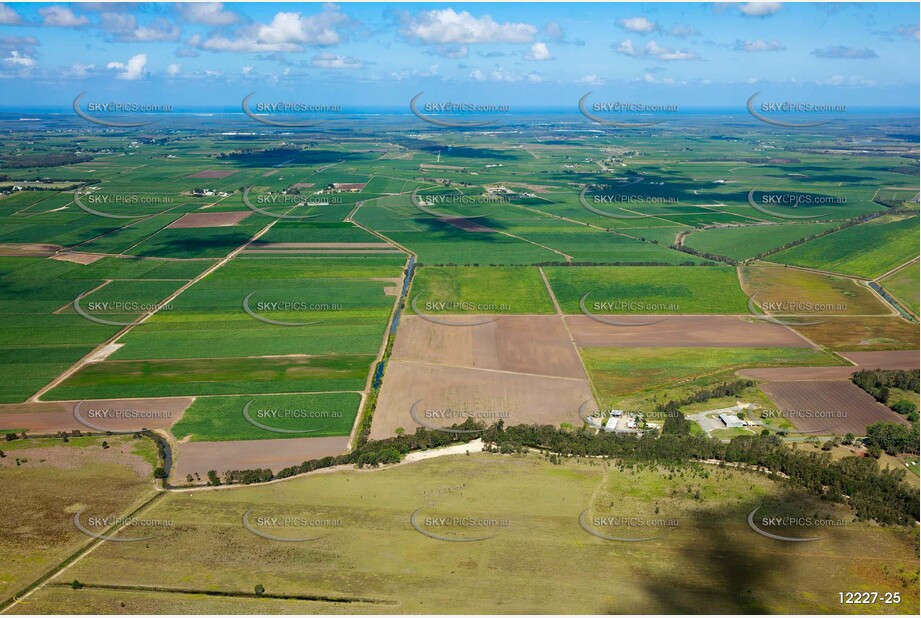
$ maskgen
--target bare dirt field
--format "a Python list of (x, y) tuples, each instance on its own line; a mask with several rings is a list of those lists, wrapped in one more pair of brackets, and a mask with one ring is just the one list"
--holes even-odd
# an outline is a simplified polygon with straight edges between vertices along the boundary
[[(593, 397), (587, 379), (561, 378), (391, 360), (387, 367), (385, 380), (374, 415), (370, 437), (378, 440), (393, 435), (397, 426), (412, 434), (419, 425), (410, 412), (416, 403), (416, 416), (429, 426), (448, 426), (465, 421), (463, 414), (490, 424), (501, 419), (507, 424), (539, 423), (557, 425), (565, 421), (579, 427), (583, 422), (578, 414), (579, 406)], [(426, 411), (449, 411), (445, 417), (432, 416)]]
[(215, 470), (219, 473), (229, 470), (242, 469), (268, 468), (276, 472), (283, 468), (301, 463), (307, 460), (342, 454), (346, 451), (349, 437), (298, 438), (265, 440), (206, 442), (185, 442), (178, 445), (178, 451), (171, 476), (178, 482), (185, 480), (186, 475), (197, 473), (204, 480), (209, 470)]
[(823, 380), (849, 380), (851, 375), (859, 369), (911, 369), (919, 367), (919, 351), (851, 352), (845, 352), (840, 354), (858, 366), (831, 367), (803, 367), (757, 368), (740, 370), (737, 374), (743, 377), (759, 380), (800, 381)]
[(293, 185), (294, 190), (295, 189), (308, 189), (313, 187), (315, 183), (307, 182), (300, 182), (302, 183), (297, 183)]
[(64, 248), (59, 245), (32, 243), (34, 244), (4, 243), (0, 243), (0, 256), (31, 256), (52, 255)]
[[(146, 428), (151, 429), (167, 428), (178, 422), (194, 399), (186, 397), (170, 398), (122, 399), (114, 400), (87, 400), (81, 403), (76, 401), (38, 402), (0, 405), (0, 429), (15, 430), (26, 430), (30, 433), (42, 434), (76, 430), (94, 431), (93, 425), (111, 431), (135, 431)], [(87, 423), (82, 423), (75, 417), (74, 406), (79, 403), (78, 415)]]
[(233, 226), (238, 224), (253, 213), (249, 211), (237, 211), (235, 212), (190, 213), (184, 215), (169, 225), (168, 228), (196, 228)]
[(459, 324), (493, 320), (476, 326), (456, 326), (433, 323), (418, 316), (407, 315), (402, 319), (375, 412), (371, 433), (374, 439), (392, 435), (397, 426), (411, 433), (419, 424), (409, 413), (416, 401), (418, 416), (431, 426), (448, 426), (465, 420), (455, 415), (442, 418), (426, 415), (425, 411), (450, 409), (452, 413), (467, 412), (488, 424), (501, 418), (507, 423), (582, 423), (577, 411), (580, 405), (594, 397), (579, 358), (559, 316), (438, 316), (437, 319)]
[(619, 316), (602, 317), (624, 323), (635, 324), (652, 323), (638, 326), (620, 326), (599, 322), (587, 316), (578, 315), (565, 317), (576, 342), (581, 347), (773, 347), (802, 348), (811, 347), (810, 343), (785, 326), (739, 316)]
[(919, 355), (921, 355), (921, 351), (917, 350), (905, 350), (903, 351), (861, 352), (841, 352), (840, 355), (857, 364), (864, 368), (909, 369), (914, 369), (919, 368)]
[(107, 256), (103, 254), (72, 252), (62, 252), (51, 256), (50, 259), (67, 262), (75, 263), (85, 265), (91, 264)]
[(842, 435), (850, 433), (860, 436), (866, 435), (866, 426), (881, 421), (909, 425), (907, 421), (901, 416), (875, 400), (867, 393), (849, 381), (780, 381), (763, 384), (761, 389), (777, 406), (784, 416), (793, 423), (798, 430), (825, 435), (831, 434)]
[(462, 230), (470, 232), (495, 233), (495, 229), (485, 226), (463, 217), (439, 217), (438, 220), (445, 223)]
[(460, 324), (491, 320), (495, 321), (474, 326), (451, 326), (433, 323), (418, 316), (406, 315), (402, 318), (392, 354), (393, 359), (431, 363), (440, 365), (486, 369), (510, 372), (582, 379), (586, 377), (579, 358), (559, 317), (554, 315), (540, 316), (437, 316), (437, 320)]
[(226, 178), (238, 172), (238, 170), (204, 170), (186, 177), (189, 178), (216, 179)]

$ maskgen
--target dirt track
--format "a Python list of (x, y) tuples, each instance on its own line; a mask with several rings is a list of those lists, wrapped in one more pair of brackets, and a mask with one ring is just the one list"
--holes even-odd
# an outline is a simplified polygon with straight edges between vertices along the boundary
[(620, 326), (603, 323), (583, 315), (565, 317), (577, 344), (581, 347), (779, 347), (800, 348), (811, 347), (810, 343), (786, 327), (761, 320), (739, 316), (598, 316), (603, 319), (632, 324), (655, 323), (636, 326)]

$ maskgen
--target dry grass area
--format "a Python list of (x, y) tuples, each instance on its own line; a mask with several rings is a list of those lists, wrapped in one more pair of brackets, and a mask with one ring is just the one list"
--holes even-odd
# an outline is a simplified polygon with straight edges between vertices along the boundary
[[(109, 436), (104, 438), (72, 438), (65, 444), (59, 439), (39, 439), (19, 440), (1, 444), (6, 457), (0, 459), (0, 469), (4, 498), (0, 503), (0, 599), (4, 600), (45, 573), (91, 539), (75, 529), (73, 515), (85, 507), (87, 514), (102, 517), (122, 515), (153, 495), (152, 466), (156, 453), (152, 441), (124, 436)], [(104, 439), (109, 445), (108, 450), (101, 447)], [(22, 605), (21, 610), (30, 611), (30, 605)]]

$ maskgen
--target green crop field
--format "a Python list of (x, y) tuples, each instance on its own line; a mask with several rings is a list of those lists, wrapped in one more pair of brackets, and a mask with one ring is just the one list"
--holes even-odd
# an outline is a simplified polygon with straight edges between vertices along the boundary
[(919, 311), (919, 282), (921, 275), (919, 275), (919, 261), (905, 267), (880, 281), (883, 288), (898, 300), (903, 303), (918, 317)]
[[(348, 435), (354, 422), (361, 396), (356, 393), (322, 393), (318, 394), (297, 394), (277, 396), (198, 397), (184, 413), (182, 419), (170, 429), (173, 435), (179, 440), (187, 438), (195, 441), (247, 440)], [(247, 420), (244, 409), (251, 420)]]
[(553, 304), (539, 271), (536, 267), (423, 267), (416, 269), (410, 294), (417, 302), (417, 306), (426, 313), (497, 313), (520, 314), (548, 314), (554, 312)]
[(699, 251), (725, 256), (738, 260), (746, 260), (791, 242), (806, 238), (834, 227), (833, 223), (796, 223), (765, 226), (729, 227), (703, 230), (692, 233), (685, 238), (684, 244)]
[(917, 257), (919, 253), (918, 217), (890, 216), (879, 218), (860, 225), (853, 226), (769, 257), (768, 261), (820, 269), (867, 278), (875, 278), (904, 263)]
[(845, 364), (843, 360), (829, 353), (809, 348), (704, 348), (661, 347), (657, 348), (585, 348), (581, 351), (587, 368), (598, 391), (605, 397), (616, 398), (683, 382), (710, 374), (724, 373), (750, 367), (813, 366), (833, 366)]
[(580, 299), (587, 293), (586, 306), (592, 313), (681, 314), (747, 314), (747, 298), (741, 290), (735, 268), (726, 267), (658, 267), (632, 266), (628, 267), (547, 267), (545, 271), (555, 294), (564, 312), (570, 314), (580, 314)]

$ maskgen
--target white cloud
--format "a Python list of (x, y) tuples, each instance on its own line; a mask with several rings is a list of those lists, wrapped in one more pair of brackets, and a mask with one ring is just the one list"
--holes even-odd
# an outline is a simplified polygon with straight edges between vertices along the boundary
[(467, 11), (456, 12), (451, 8), (428, 11), (422, 11), (414, 18), (408, 20), (404, 27), (404, 34), (427, 44), (464, 44), (487, 43), (527, 43), (532, 41), (538, 29), (531, 24), (507, 22), (500, 24), (487, 15), (479, 18), (473, 16)]
[(328, 52), (324, 52), (314, 56), (310, 62), (311, 66), (319, 68), (330, 69), (357, 69), (363, 67), (363, 62), (355, 58), (336, 55)]
[(657, 22), (649, 20), (644, 17), (621, 18), (618, 22), (621, 27), (629, 31), (639, 33), (648, 33), (656, 30), (660, 27)]
[(863, 87), (876, 85), (875, 81), (866, 79), (859, 76), (853, 76), (847, 77), (839, 75), (836, 75), (823, 80), (817, 80), (815, 84), (827, 86), (859, 86)]
[(753, 41), (747, 41), (737, 40), (734, 47), (735, 51), (754, 52), (765, 52), (782, 51), (786, 49), (779, 41), (775, 40), (768, 42), (761, 39)]
[(460, 59), (468, 57), (469, 53), (469, 48), (464, 45), (446, 45), (444, 46), (438, 46), (433, 49), (431, 53), (451, 59)]
[(216, 26), (222, 26), (231, 24), (236, 22), (240, 18), (237, 14), (231, 11), (225, 11), (223, 3), (219, 2), (185, 2), (177, 5), (180, 16), (187, 22)]
[(19, 51), (13, 50), (9, 56), (3, 60), (4, 64), (17, 68), (27, 70), (32, 68), (36, 65), (36, 61), (30, 57), (20, 53)]
[(645, 46), (641, 48), (637, 48), (629, 38), (621, 42), (614, 47), (614, 51), (633, 57), (646, 57), (657, 60), (664, 61), (676, 61), (699, 60), (700, 58), (696, 53), (684, 50), (675, 50), (667, 47), (661, 46), (654, 41), (648, 41)]
[(129, 59), (127, 63), (115, 62), (109, 62), (106, 66), (107, 69), (120, 71), (116, 78), (126, 80), (136, 80), (141, 79), (144, 75), (145, 69), (147, 62), (147, 54), (138, 54)]
[(71, 66), (69, 70), (64, 73), (64, 77), (81, 78), (85, 78), (96, 68), (94, 63), (86, 65), (78, 63), (76, 63)]
[(525, 59), (536, 61), (544, 61), (554, 59), (546, 44), (542, 42), (536, 42), (531, 46), (530, 51), (525, 54)]
[(85, 16), (76, 16), (71, 9), (60, 5), (51, 6), (39, 9), (38, 12), (43, 18), (43, 24), (47, 26), (66, 27), (77, 27), (89, 24), (89, 19)]
[(595, 74), (591, 74), (583, 77), (578, 80), (577, 79), (577, 83), (596, 86), (604, 85), (605, 83), (604, 79)]
[(701, 33), (694, 27), (690, 25), (678, 24), (668, 30), (668, 35), (680, 38), (686, 38), (692, 36), (699, 36)]
[(256, 69), (252, 66), (244, 66), (241, 70), (241, 74), (244, 76), (249, 76), (254, 74)]
[(350, 22), (350, 19), (335, 6), (327, 5), (322, 12), (311, 16), (304, 16), (296, 12), (278, 12), (270, 24), (257, 24), (240, 29), (234, 39), (215, 34), (204, 40), (197, 34), (189, 39), (188, 45), (211, 51), (252, 52), (288, 52), (301, 51), (304, 46), (327, 46), (336, 44), (342, 41), (343, 37), (338, 28)]
[(743, 15), (755, 17), (761, 17), (773, 14), (779, 11), (782, 7), (782, 3), (778, 2), (750, 2), (740, 4), (738, 8)]
[[(910, 24), (908, 25), (903, 25), (896, 28), (896, 33), (900, 35), (908, 38), (912, 38), (917, 41), (921, 38), (921, 33), (919, 33), (919, 24)], [(0, 19), (0, 23), (2, 23), (2, 19)]]
[(162, 18), (158, 18), (148, 26), (138, 26), (136, 18), (131, 14), (106, 12), (101, 15), (101, 25), (103, 29), (115, 35), (116, 39), (123, 42), (140, 42), (174, 41), (179, 39), (180, 31), (177, 26)]
[(167, 74), (171, 77), (176, 77), (180, 75), (181, 71), (181, 65), (177, 63), (174, 63), (167, 66), (166, 70)]
[(0, 24), (11, 25), (19, 23), (22, 20), (17, 12), (4, 4), (0, 3)]
[(528, 82), (533, 83), (540, 83), (544, 81), (543, 76), (536, 72), (530, 72), (525, 76)]

